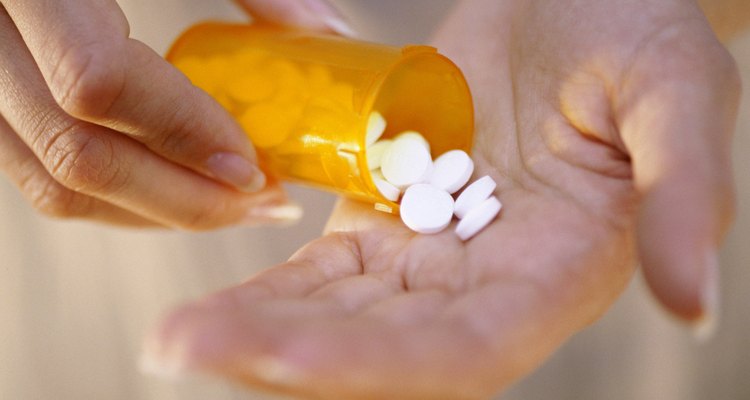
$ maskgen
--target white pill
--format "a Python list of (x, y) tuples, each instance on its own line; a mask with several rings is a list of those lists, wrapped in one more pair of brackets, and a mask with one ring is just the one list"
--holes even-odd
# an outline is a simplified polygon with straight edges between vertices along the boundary
[(463, 190), (456, 200), (454, 212), (458, 218), (463, 218), (470, 210), (478, 205), (488, 198), (494, 191), (497, 185), (493, 179), (489, 176), (485, 176), (478, 179)]
[(397, 202), (400, 196), (400, 190), (396, 187), (387, 181), (385, 179), (380, 171), (376, 169), (371, 171), (372, 180), (379, 192), (387, 199), (394, 202)]
[(407, 137), (396, 138), (383, 154), (381, 162), (381, 170), (385, 178), (392, 184), (401, 189), (404, 189), (409, 186), (414, 184), (426, 182), (428, 180), (433, 169), (433, 163), (429, 152), (419, 141), (411, 139)]
[(424, 145), (429, 154), (431, 151), (431, 147), (429, 143), (426, 138), (417, 131), (409, 130), (410, 131), (405, 131), (396, 136), (396, 139), (402, 139), (406, 140), (407, 139), (416, 140), (423, 145)]
[(366, 146), (370, 146), (376, 142), (383, 134), (386, 128), (386, 122), (382, 115), (378, 111), (374, 111), (369, 114), (368, 121), (366, 132)]
[(452, 150), (443, 154), (434, 161), (434, 168), (430, 179), (430, 183), (445, 190), (451, 194), (455, 193), (467, 183), (473, 173), (474, 167), (474, 163), (468, 154), (461, 150)]
[(499, 200), (494, 196), (488, 198), (478, 205), (470, 210), (457, 224), (455, 231), (461, 240), (466, 241), (475, 235), (492, 222), (501, 210), (502, 206)]
[(370, 170), (378, 169), (381, 165), (382, 157), (385, 152), (391, 145), (393, 141), (389, 139), (385, 139), (383, 140), (379, 140), (370, 146), (367, 146), (366, 153), (368, 168)]
[(400, 210), (401, 218), (407, 227), (416, 232), (426, 234), (436, 233), (441, 231), (450, 224), (453, 214), (454, 201), (450, 194), (443, 190), (429, 184), (416, 184), (411, 186), (405, 191), (400, 204)]

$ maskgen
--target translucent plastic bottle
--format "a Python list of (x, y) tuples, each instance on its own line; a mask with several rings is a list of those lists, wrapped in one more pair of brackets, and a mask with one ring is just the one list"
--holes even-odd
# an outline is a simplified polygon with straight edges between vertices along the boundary
[(331, 35), (279, 29), (274, 27), (205, 23), (190, 28), (174, 44), (166, 58), (186, 74), (194, 84), (208, 92), (235, 117), (256, 146), (262, 169), (278, 178), (320, 188), (372, 203), (378, 210), (397, 213), (398, 205), (384, 198), (375, 187), (367, 165), (365, 139), (367, 120), (372, 111), (379, 111), (387, 121), (386, 138), (407, 130), (417, 130), (430, 141), (433, 158), (451, 149), (470, 151), (473, 137), (473, 109), (470, 92), (461, 72), (452, 62), (429, 46), (409, 46), (401, 48), (346, 39)]

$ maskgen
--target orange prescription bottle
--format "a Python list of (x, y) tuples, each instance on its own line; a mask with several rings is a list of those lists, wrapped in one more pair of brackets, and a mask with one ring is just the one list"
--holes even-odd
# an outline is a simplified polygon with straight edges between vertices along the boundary
[(209, 93), (235, 117), (254, 143), (263, 169), (277, 178), (313, 186), (372, 203), (378, 210), (396, 213), (399, 205), (386, 199), (376, 189), (367, 165), (365, 137), (369, 114), (374, 111), (381, 113), (387, 122), (384, 139), (410, 129), (420, 132), (430, 143), (433, 158), (448, 150), (459, 149), (470, 152), (473, 138), (473, 106), (467, 83), (457, 66), (429, 46), (408, 46), (401, 48), (347, 39), (331, 35), (256, 25), (234, 25), (222, 23), (203, 23), (190, 28), (179, 37), (166, 57), (197, 86)]

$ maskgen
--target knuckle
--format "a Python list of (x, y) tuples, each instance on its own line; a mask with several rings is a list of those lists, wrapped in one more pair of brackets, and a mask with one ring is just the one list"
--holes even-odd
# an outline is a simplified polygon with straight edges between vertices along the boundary
[(29, 146), (43, 155), (54, 135), (61, 133), (71, 125), (70, 120), (59, 112), (53, 109), (43, 109), (36, 112), (29, 112), (24, 119), (20, 121), (21, 127), (19, 131), (26, 132), (29, 136), (30, 141)]
[(164, 125), (168, 128), (158, 140), (155, 146), (167, 154), (181, 154), (189, 157), (195, 155), (190, 153), (196, 151), (193, 149), (196, 142), (203, 139), (196, 135), (198, 127), (192, 113), (177, 107), (170, 115), (166, 117)]
[(717, 41), (712, 38), (704, 38), (704, 41), (696, 40), (696, 43), (687, 50), (683, 50), (677, 53), (675, 63), (678, 65), (683, 65), (688, 77), (697, 82), (701, 82), (722, 89), (739, 88), (740, 83), (740, 71), (736, 61), (727, 48)]
[(74, 45), (62, 53), (57, 68), (51, 76), (51, 90), (57, 102), (61, 108), (71, 115), (82, 118), (94, 119), (105, 117), (122, 92), (125, 82), (123, 65), (118, 61), (117, 46), (107, 47), (103, 46), (98, 42), (93, 42), (88, 44)]
[(725, 174), (726, 175), (719, 184), (719, 188), (716, 192), (718, 199), (718, 212), (720, 229), (723, 236), (733, 224), (737, 217), (738, 202), (737, 195), (737, 189), (732, 178)]
[(69, 190), (52, 179), (49, 175), (38, 173), (30, 177), (22, 183), (21, 189), (34, 208), (41, 213), (50, 217), (59, 218), (71, 218), (80, 217), (87, 214), (91, 207), (93, 199), (91, 198)]
[(717, 76), (723, 79), (723, 80), (728, 87), (735, 95), (737, 102), (742, 91), (742, 83), (740, 69), (736, 60), (726, 48), (722, 46), (719, 53), (716, 58), (717, 68)]
[(635, 48), (631, 58), (634, 60), (629, 71), (652, 76), (655, 81), (669, 84), (688, 83), (699, 85), (709, 84), (716, 85), (722, 79), (729, 78), (733, 82), (737, 82), (739, 71), (733, 58), (729, 52), (714, 36), (708, 27), (692, 18), (686, 18), (662, 26), (658, 28)]
[(57, 134), (50, 144), (44, 158), (46, 166), (55, 180), (70, 189), (86, 193), (104, 193), (111, 194), (116, 193), (126, 186), (129, 180), (127, 170), (123, 167), (121, 158), (115, 150), (113, 144), (105, 138), (87, 131), (78, 124), (74, 125)]

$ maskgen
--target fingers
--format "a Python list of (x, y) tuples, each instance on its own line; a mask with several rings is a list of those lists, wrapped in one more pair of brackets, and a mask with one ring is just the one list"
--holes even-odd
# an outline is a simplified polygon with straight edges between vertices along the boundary
[[(232, 323), (227, 326), (226, 314), (215, 314), (216, 318), (209, 321), (203, 319), (206, 310), (246, 310), (258, 307), (272, 311), (266, 315), (272, 316), (275, 310), (280, 310), (279, 304), (283, 302), (286, 313), (293, 320), (331, 315), (331, 310), (335, 311), (338, 307), (328, 301), (314, 301), (312, 307), (305, 306), (305, 297), (329, 283), (344, 277), (354, 275), (361, 271), (361, 264), (349, 243), (338, 235), (329, 235), (305, 246), (286, 263), (264, 271), (241, 285), (224, 290), (211, 296), (198, 304), (185, 307), (171, 314), (162, 324), (146, 344), (147, 359), (144, 368), (160, 374), (170, 374), (186, 368), (189, 361), (183, 357), (182, 349), (193, 344), (183, 342), (183, 335), (192, 335), (193, 328), (200, 328), (193, 324), (234, 332), (238, 324)], [(206, 339), (206, 347), (198, 351), (211, 353), (213, 346), (211, 339)], [(301, 307), (296, 307), (300, 312), (295, 312), (295, 303)]]
[(354, 37), (356, 33), (344, 19), (341, 13), (326, 0), (234, 0), (255, 18), (278, 24), (305, 28), (314, 30), (329, 31), (345, 36)]
[(288, 262), (280, 266), (263, 271), (246, 282), (236, 287), (225, 290), (211, 298), (219, 303), (227, 301), (234, 304), (250, 305), (261, 300), (305, 297), (330, 283), (347, 277), (358, 276), (361, 272), (361, 261), (356, 251), (356, 247), (347, 236), (334, 234), (316, 240), (306, 245), (290, 258)]
[(363, 274), (357, 247), (342, 243), (338, 235), (331, 235), (308, 245), (289, 263), (272, 268), (240, 286), (223, 291), (199, 303), (182, 307), (168, 316), (146, 344), (143, 367), (148, 372), (177, 376), (186, 370), (211, 372), (234, 378), (246, 384), (288, 394), (319, 398), (487, 398), (534, 367), (580, 325), (575, 310), (587, 308), (575, 299), (544, 287), (513, 280), (500, 282), (458, 296), (439, 290), (404, 292), (387, 283), (401, 277), (400, 272)]
[(258, 210), (247, 212), (252, 206), (267, 211), (273, 216), (273, 208), (287, 202), (280, 188), (274, 187), (251, 197), (221, 185), (168, 161), (149, 150), (141, 144), (108, 128), (77, 120), (65, 113), (55, 102), (36, 68), (33, 60), (6, 15), (0, 15), (0, 53), (4, 55), (0, 60), (0, 112), (12, 128), (41, 162), (55, 180), (70, 190), (94, 197), (164, 225), (192, 229), (205, 229), (243, 221), (250, 216), (256, 219), (263, 217)]
[(335, 306), (314, 296), (291, 299), (272, 297), (248, 303), (210, 301), (181, 308), (170, 316), (148, 344), (144, 367), (152, 372), (174, 374), (186, 369), (207, 371), (229, 376), (256, 387), (263, 387), (287, 394), (321, 398), (487, 398), (538, 364), (569, 334), (569, 323), (559, 307), (549, 307), (547, 294), (537, 288), (515, 282), (507, 282), (480, 290), (463, 298), (449, 299), (443, 294), (432, 292), (406, 293), (376, 302), (362, 313), (352, 314), (346, 311), (346, 301)]
[(115, 1), (73, 0), (45, 0), (29, 2), (4, 2), (6, 7), (38, 65), (57, 103), (70, 115), (129, 135), (163, 157), (244, 191), (252, 192), (264, 187), (265, 177), (256, 166), (256, 157), (250, 142), (241, 129), (223, 109), (205, 93), (191, 84), (184, 76), (144, 44), (128, 38), (129, 30), (127, 22)]
[[(475, 371), (468, 358), (481, 359), (468, 354), (482, 354), (460, 329), (454, 330), (428, 323), (420, 327), (397, 327), (359, 319), (347, 320), (336, 316), (315, 314), (318, 318), (293, 318), (289, 316), (268, 315), (264, 318), (252, 311), (240, 310), (205, 309), (183, 314), (180, 326), (171, 336), (172, 355), (184, 357), (174, 368), (197, 368), (233, 377), (242, 382), (292, 395), (319, 398), (440, 398), (487, 398), (490, 392), (478, 397), (477, 386), (487, 392), (486, 387), (476, 385), (477, 377), (469, 377), (466, 370)], [(450, 387), (441, 383), (440, 378), (451, 381)], [(156, 367), (161, 361), (152, 360), (151, 367)]]
[(734, 190), (729, 153), (739, 98), (739, 79), (735, 64), (726, 51), (711, 38), (710, 32), (688, 32), (676, 37), (668, 31), (642, 52), (631, 70), (625, 83), (619, 115), (622, 138), (631, 155), (636, 188), (642, 197), (638, 220), (638, 247), (645, 277), (657, 298), (671, 311), (682, 318), (701, 322), (703, 328), (710, 327), (718, 300), (718, 247), (733, 217)]
[(0, 168), (21, 191), (24, 195), (37, 210), (51, 217), (64, 218), (83, 218), (96, 220), (112, 224), (136, 227), (145, 227), (160, 226), (154, 222), (105, 202), (86, 195), (69, 190), (52, 178), (24, 143), (18, 138), (4, 119), (0, 117), (0, 141), (3, 145), (0, 149)]

